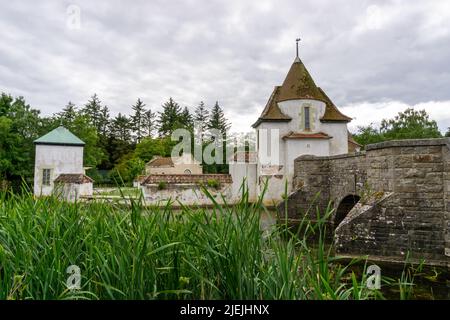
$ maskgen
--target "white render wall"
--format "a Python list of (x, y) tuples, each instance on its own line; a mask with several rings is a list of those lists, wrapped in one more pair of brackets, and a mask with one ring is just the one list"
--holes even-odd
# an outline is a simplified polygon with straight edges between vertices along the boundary
[[(145, 204), (150, 205), (157, 205), (161, 206), (165, 205), (170, 201), (174, 206), (178, 206), (181, 203), (188, 206), (201, 205), (213, 205), (213, 203), (210, 199), (197, 184), (168, 184), (166, 189), (159, 190), (158, 185), (141, 185), (141, 189), (143, 193)], [(233, 203), (232, 185), (228, 183), (222, 183), (220, 189), (211, 188), (207, 187), (210, 193), (218, 203), (223, 204), (222, 195), (228, 204)]]
[(326, 123), (322, 123), (321, 127), (324, 128), (321, 130), (329, 135), (333, 137), (330, 140), (330, 155), (334, 155), (347, 154), (348, 152), (348, 138), (347, 123), (334, 123), (328, 122)]
[(285, 145), (286, 151), (286, 177), (289, 181), (288, 186), (288, 193), (292, 192), (291, 191), (294, 172), (294, 160), (300, 156), (305, 155), (326, 156), (330, 155), (330, 139), (290, 139), (292, 140), (287, 140)]
[(76, 201), (78, 199), (83, 196), (92, 196), (93, 192), (93, 185), (92, 181), (87, 183), (80, 184), (72, 183), (63, 183), (56, 186), (53, 192), (57, 196), (67, 201), (72, 202)]
[[(71, 146), (49, 145), (45, 145), (37, 144), (36, 147), (35, 168), (34, 179), (34, 194), (38, 196), (43, 195), (49, 195), (53, 192), (54, 185), (53, 181), (61, 174), (84, 173), (83, 166), (83, 146)], [(50, 169), (50, 186), (42, 186), (42, 173), (43, 169)]]
[(257, 167), (257, 163), (229, 163), (229, 172), (232, 177), (232, 194), (235, 201), (239, 201), (242, 193), (242, 189), (241, 188), (245, 180), (245, 184), (248, 189), (249, 197), (249, 201), (253, 202), (257, 200), (256, 193), (256, 189), (257, 173), (256, 175)]

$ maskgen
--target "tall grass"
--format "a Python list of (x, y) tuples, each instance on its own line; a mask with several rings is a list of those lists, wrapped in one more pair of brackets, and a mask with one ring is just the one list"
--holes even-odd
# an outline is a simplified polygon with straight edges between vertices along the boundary
[[(261, 230), (261, 214), (266, 210), (260, 198), (255, 204), (248, 204), (248, 191), (242, 188), (242, 202), (235, 205), (219, 205), (206, 189), (203, 190), (214, 204), (212, 209), (184, 207), (177, 211), (172, 210), (170, 203), (163, 207), (144, 207), (141, 200), (131, 200), (131, 206), (107, 203), (66, 203), (52, 197), (35, 199), (31, 194), (0, 196), (0, 299), (365, 299), (382, 297), (379, 293), (365, 288), (365, 278), (359, 279), (349, 270), (350, 264), (343, 264), (332, 257), (324, 242), (326, 220), (332, 209), (322, 215), (318, 211), (315, 225), (305, 220), (302, 234), (295, 233), (282, 223), (269, 230)], [(76, 264), (81, 270), (82, 281), (80, 290), (68, 290), (66, 268)], [(311, 233), (319, 234), (317, 244), (311, 248), (307, 240)]]

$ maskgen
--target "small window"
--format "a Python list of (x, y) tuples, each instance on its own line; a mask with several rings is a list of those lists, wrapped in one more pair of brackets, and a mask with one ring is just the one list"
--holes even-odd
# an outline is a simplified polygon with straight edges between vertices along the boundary
[(189, 169), (185, 169), (187, 170), (184, 170), (184, 174), (191, 174), (191, 171)]
[(43, 169), (42, 176), (42, 184), (48, 186), (49, 186), (51, 181), (50, 182), (51, 178), (50, 177), (51, 169)]
[(306, 130), (310, 130), (310, 107), (304, 107), (305, 129)]

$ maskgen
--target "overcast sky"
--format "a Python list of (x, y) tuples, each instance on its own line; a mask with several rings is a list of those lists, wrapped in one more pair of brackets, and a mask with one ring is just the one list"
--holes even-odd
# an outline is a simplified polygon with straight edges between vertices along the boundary
[(409, 106), (427, 110), (444, 131), (450, 124), (450, 0), (366, 1), (357, 0), (225, 1), (204, 0), (164, 1), (0, 1), (0, 91), (24, 96), (27, 102), (47, 115), (57, 112), (70, 101), (81, 107), (96, 92), (104, 104), (108, 105), (112, 114), (127, 113), (139, 96), (153, 111), (161, 110), (161, 104), (171, 96), (182, 106), (195, 107), (202, 99), (211, 107), (217, 99), (233, 125), (233, 131), (247, 131), (260, 114), (275, 85), (280, 85), (295, 57), (295, 38), (301, 37), (300, 56), (318, 85), (322, 87), (343, 112), (354, 118), (349, 128), (353, 129), (358, 125), (380, 122), (383, 117), (391, 117)]

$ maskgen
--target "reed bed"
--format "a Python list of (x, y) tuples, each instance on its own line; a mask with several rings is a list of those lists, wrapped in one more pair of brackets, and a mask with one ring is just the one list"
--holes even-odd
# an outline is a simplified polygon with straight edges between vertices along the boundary
[[(70, 203), (59, 200), (55, 197), (35, 198), (29, 193), (0, 195), (0, 299), (378, 299), (383, 297), (379, 291), (366, 289), (364, 273), (358, 277), (350, 269), (353, 262), (345, 264), (331, 254), (331, 249), (325, 246), (323, 235), (328, 212), (318, 216), (317, 223), (303, 222), (302, 234), (293, 234), (283, 221), (269, 230), (261, 230), (260, 216), (266, 209), (260, 200), (252, 205), (248, 203), (248, 193), (243, 189), (241, 203), (232, 206), (220, 205), (210, 196), (215, 206), (208, 209), (181, 206), (181, 210), (175, 211), (170, 204), (163, 207), (145, 207), (141, 199), (130, 199), (131, 206), (107, 203), (85, 202)], [(79, 266), (81, 274), (81, 286), (79, 290), (68, 289), (66, 282), (69, 275), (65, 270), (71, 265)], [(312, 247), (306, 239), (314, 232), (319, 240)]]

